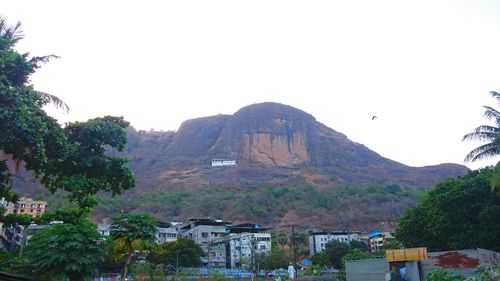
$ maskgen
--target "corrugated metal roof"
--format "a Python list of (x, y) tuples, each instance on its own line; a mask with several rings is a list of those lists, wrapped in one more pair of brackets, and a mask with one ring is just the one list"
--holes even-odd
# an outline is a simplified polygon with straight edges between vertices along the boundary
[(378, 236), (382, 234), (382, 232), (373, 232), (367, 236), (369, 237), (367, 238), (370, 238)]

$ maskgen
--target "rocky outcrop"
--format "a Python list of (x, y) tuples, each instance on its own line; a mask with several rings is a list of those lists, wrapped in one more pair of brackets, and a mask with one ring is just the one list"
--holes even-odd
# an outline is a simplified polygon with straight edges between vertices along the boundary
[[(148, 156), (153, 164), (151, 169), (158, 172), (147, 177), (160, 177), (164, 181), (190, 185), (211, 183), (220, 185), (229, 184), (233, 185), (265, 183), (271, 181), (277, 184), (304, 184), (312, 182), (327, 182), (331, 181), (367, 183), (372, 182), (394, 183), (419, 187), (428, 187), (445, 178), (464, 175), (468, 170), (465, 166), (450, 164), (419, 168), (407, 166), (383, 157), (363, 145), (351, 141), (344, 135), (320, 123), (311, 115), (293, 107), (276, 103), (261, 103), (244, 107), (232, 115), (219, 115), (189, 120), (184, 122), (176, 133), (167, 132), (163, 149)], [(236, 160), (238, 164), (235, 169), (219, 169), (210, 167), (210, 159), (225, 159)], [(131, 156), (135, 155), (133, 149), (129, 149)], [(139, 178), (143, 172), (135, 171)], [(186, 168), (191, 172), (186, 175)]]

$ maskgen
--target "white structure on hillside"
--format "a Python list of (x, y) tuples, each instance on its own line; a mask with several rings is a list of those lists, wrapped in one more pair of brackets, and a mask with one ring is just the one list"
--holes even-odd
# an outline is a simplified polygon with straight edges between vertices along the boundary
[(359, 233), (354, 232), (336, 231), (332, 232), (314, 232), (309, 234), (309, 244), (310, 256), (311, 256), (326, 249), (326, 244), (331, 241), (337, 241), (347, 243), (354, 241), (362, 241)]
[(236, 162), (236, 160), (232, 160), (216, 159), (212, 159), (211, 164), (212, 167), (229, 166), (233, 166), (237, 165)]

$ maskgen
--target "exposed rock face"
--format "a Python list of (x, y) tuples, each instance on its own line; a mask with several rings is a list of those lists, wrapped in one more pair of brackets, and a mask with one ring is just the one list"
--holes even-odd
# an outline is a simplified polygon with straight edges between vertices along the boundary
[(316, 122), (312, 116), (289, 106), (279, 104), (267, 103), (263, 103), (245, 107), (234, 114), (221, 132), (215, 145), (210, 150), (210, 155), (220, 155), (223, 157), (230, 157), (247, 162), (276, 167), (287, 167), (309, 163), (310, 159), (307, 145), (308, 141), (307, 138), (309, 131)]

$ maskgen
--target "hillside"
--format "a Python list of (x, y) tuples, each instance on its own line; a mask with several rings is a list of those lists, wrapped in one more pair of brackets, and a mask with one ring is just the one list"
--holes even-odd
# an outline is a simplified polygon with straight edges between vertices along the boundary
[[(418, 192), (446, 178), (467, 174), (468, 168), (455, 164), (446, 164), (418, 168), (407, 166), (383, 157), (363, 145), (351, 141), (344, 135), (316, 121), (314, 117), (298, 109), (286, 105), (274, 103), (262, 103), (244, 107), (232, 115), (218, 115), (185, 121), (177, 132), (147, 132), (128, 129), (128, 144), (123, 154), (131, 158), (130, 166), (137, 176), (137, 187), (120, 198), (108, 199), (96, 209), (95, 217), (103, 217), (122, 209), (152, 212), (161, 220), (184, 219), (194, 216), (223, 217), (228, 220), (241, 221), (250, 220), (268, 224), (288, 224), (292, 223), (309, 224), (323, 227), (338, 226), (348, 227), (374, 225), (381, 221), (394, 220), (406, 208), (415, 204)], [(211, 159), (222, 159), (235, 160), (238, 164), (232, 167), (211, 167)], [(25, 193), (33, 193), (33, 188), (29, 188)], [(58, 206), (57, 199), (53, 205)]]

